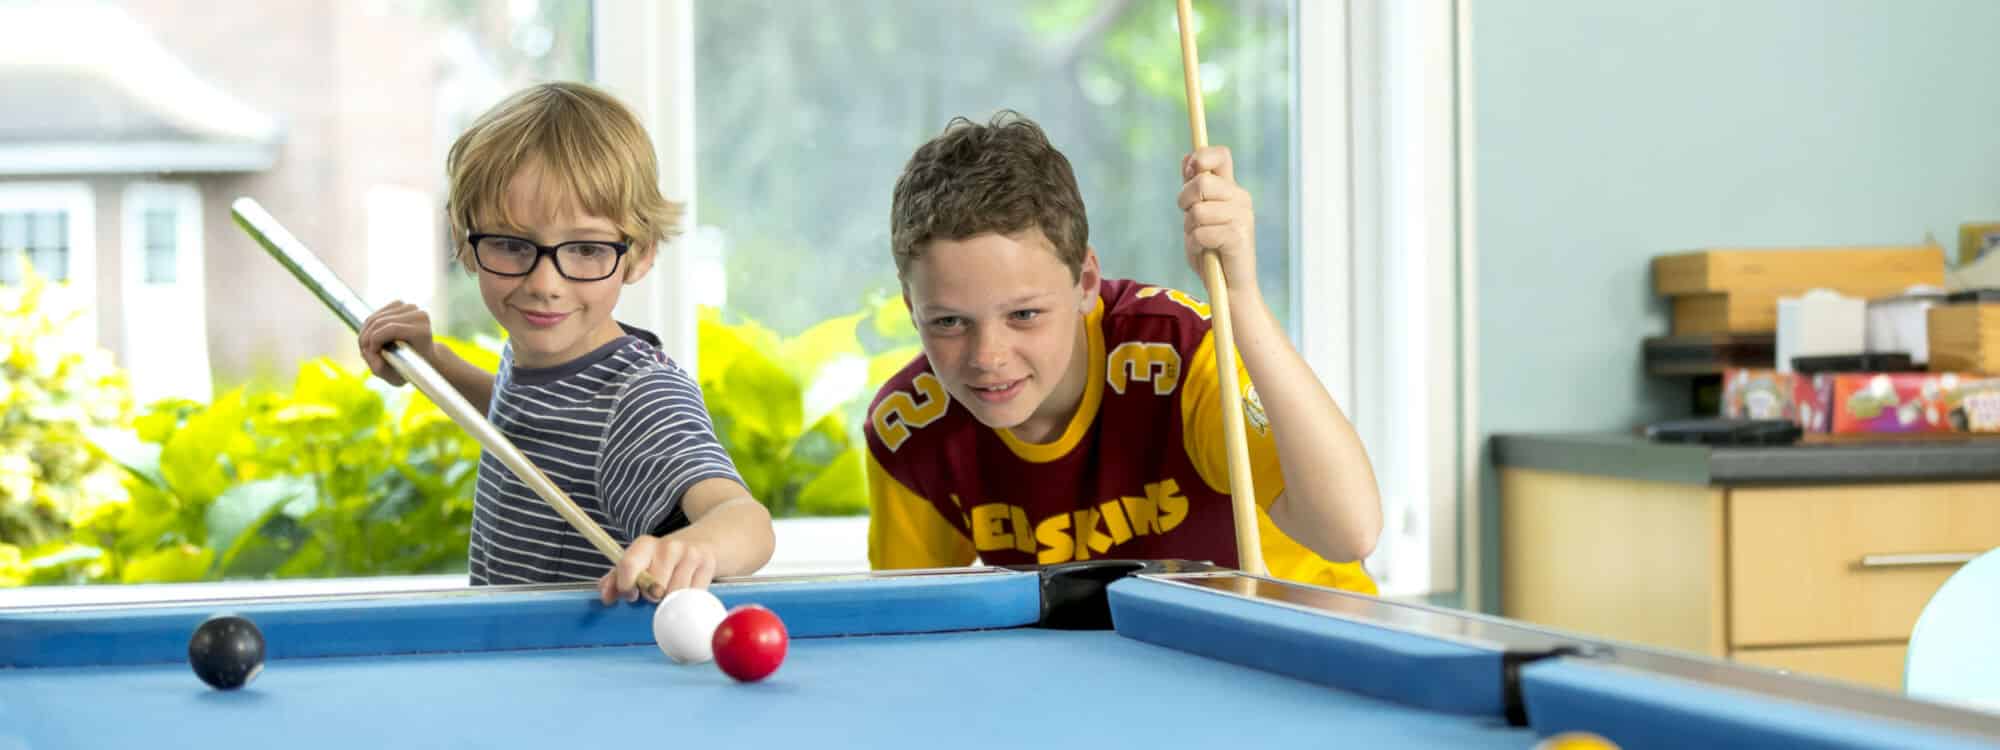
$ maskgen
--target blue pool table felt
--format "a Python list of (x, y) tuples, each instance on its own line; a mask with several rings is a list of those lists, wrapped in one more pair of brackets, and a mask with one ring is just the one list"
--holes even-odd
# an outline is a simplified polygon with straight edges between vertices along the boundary
[[(794, 639), (785, 665), (767, 682), (739, 685), (710, 664), (674, 665), (650, 641), (651, 603), (602, 606), (584, 589), (455, 591), (420, 596), (247, 602), (240, 608), (265, 630), (269, 655), (264, 673), (242, 692), (218, 692), (197, 681), (186, 663), (187, 634), (220, 603), (108, 608), (23, 608), (0, 612), (0, 749), (90, 747), (552, 747), (744, 743), (754, 746), (924, 748), (1301, 746), (1526, 748), (1553, 732), (1582, 728), (1610, 736), (1630, 750), (1698, 744), (1810, 748), (1973, 747), (1981, 742), (1925, 723), (1879, 718), (1585, 658), (1558, 656), (1526, 664), (1508, 679), (1505, 661), (1521, 655), (1452, 636), (1469, 623), (1453, 620), (1434, 635), (1223, 592), (1245, 581), (1206, 577), (1220, 589), (1158, 579), (1124, 578), (1106, 588), (1117, 631), (1077, 632), (1032, 627), (1043, 604), (1033, 572), (756, 583), (717, 587), (726, 606), (758, 602), (781, 614)], [(1509, 726), (1503, 716), (1517, 686), (1530, 726)], [(1377, 606), (1360, 597), (1328, 607)]]
[[(276, 660), (243, 692), (209, 691), (182, 664), (0, 671), (0, 748), (85, 745), (222, 747), (284, 745), (292, 747), (448, 746), (585, 747), (633, 742), (672, 746), (685, 741), (808, 748), (923, 746), (996, 747), (1051, 743), (1079, 746), (1267, 747), (1287, 743), (1391, 747), (1529, 747), (1535, 735), (1492, 718), (1433, 713), (1144, 643), (1114, 633), (1012, 629), (934, 634), (797, 639), (780, 672), (762, 683), (735, 684), (712, 665), (674, 665), (652, 646)], [(100, 721), (78, 722), (78, 712), (102, 716)]]

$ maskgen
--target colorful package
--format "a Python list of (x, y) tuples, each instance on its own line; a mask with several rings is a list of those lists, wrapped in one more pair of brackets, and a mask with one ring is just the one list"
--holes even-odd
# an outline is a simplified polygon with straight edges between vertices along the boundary
[(1842, 435), (1874, 434), (1893, 435), (2000, 432), (2000, 379), (1952, 372), (1852, 372), (1805, 375), (1750, 368), (1731, 368), (1724, 373), (1723, 416), (1758, 419), (1791, 419), (1807, 433)]

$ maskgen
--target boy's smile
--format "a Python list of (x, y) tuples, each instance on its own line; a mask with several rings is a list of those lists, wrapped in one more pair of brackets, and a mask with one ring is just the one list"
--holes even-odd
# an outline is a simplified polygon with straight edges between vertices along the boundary
[(1012, 380), (998, 383), (983, 383), (977, 382), (969, 384), (975, 395), (984, 402), (992, 404), (1002, 404), (1010, 401), (1020, 393), (1022, 384), (1026, 382), (1026, 378)]
[(526, 319), (530, 326), (537, 328), (552, 328), (568, 318), (569, 313), (546, 313), (521, 310), (521, 315)]
[[(593, 281), (577, 281), (564, 277), (558, 270), (553, 256), (539, 258), (527, 276), (506, 276), (479, 269), (475, 262), (481, 295), (490, 313), (507, 330), (517, 366), (540, 369), (565, 364), (617, 339), (624, 332), (612, 316), (623, 284), (636, 282), (650, 268), (651, 256), (633, 249), (613, 276)], [(524, 167), (508, 182), (501, 214), (475, 217), (477, 231), (507, 233), (548, 246), (567, 241), (620, 241), (624, 234), (613, 220), (586, 212), (565, 187), (543, 179), (544, 171), (532, 163)]]
[(910, 268), (904, 292), (929, 362), (953, 398), (985, 426), (1012, 431), (1016, 438), (1032, 443), (1049, 442), (1062, 434), (1079, 405), (1089, 373), (1088, 336), (1082, 327), (1083, 313), (1095, 299), (1099, 279), (1094, 252), (1086, 257), (1080, 277), (1075, 282), (1040, 230), (1033, 228), (1009, 236), (991, 233), (958, 240), (934, 239)]

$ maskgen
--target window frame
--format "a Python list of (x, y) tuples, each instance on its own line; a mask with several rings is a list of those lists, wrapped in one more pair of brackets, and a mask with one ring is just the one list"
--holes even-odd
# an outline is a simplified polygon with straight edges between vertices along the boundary
[[(1385, 494), (1385, 513), (1420, 518), (1421, 534), (1398, 541), (1409, 549), (1385, 575), (1385, 595), (1424, 596), (1457, 591), (1474, 602), (1478, 564), (1477, 443), (1469, 380), (1475, 347), (1468, 251), (1461, 241), (1470, 205), (1461, 153), (1466, 143), (1464, 0), (1300, 0), (1293, 43), (1297, 77), (1293, 138), (1295, 219), (1292, 231), (1293, 336), (1303, 356), (1363, 435), (1383, 486), (1424, 486), (1423, 499), (1408, 503)], [(686, 206), (685, 227), (698, 227), (694, 115), (700, 93), (695, 89), (692, 0), (595, 0), (593, 63), (596, 82), (632, 105), (656, 142), (663, 193)], [(620, 317), (658, 332), (667, 353), (692, 371), (698, 367), (694, 329), (699, 292), (693, 284), (708, 254), (692, 231), (663, 248), (653, 272), (621, 299)], [(1385, 289), (1410, 289), (1425, 298), (1453, 300), (1416, 328), (1391, 307), (1410, 298)], [(1392, 429), (1413, 407), (1423, 414), (1420, 429), (1405, 436)], [(1414, 124), (1409, 130), (1387, 127), (1390, 121)]]
[[(132, 373), (134, 392), (197, 398), (212, 390), (212, 374), (208, 372), (206, 254), (207, 240), (202, 191), (191, 181), (137, 181), (125, 183), (120, 199), (120, 262), (118, 288), (121, 295), (121, 319), (115, 330), (121, 342), (119, 357), (126, 367), (157, 367), (153, 362), (139, 363), (140, 338), (151, 334), (136, 321), (161, 315), (175, 316), (174, 330), (188, 332), (179, 347), (186, 356), (167, 367)], [(176, 280), (169, 285), (148, 282), (146, 211), (158, 207), (170, 207), (176, 215)], [(194, 303), (191, 308), (160, 313), (137, 304), (160, 293), (184, 294)], [(174, 383), (173, 387), (155, 391), (153, 384), (160, 382)], [(197, 368), (192, 375), (183, 375), (182, 367)]]
[[(123, 269), (137, 269), (137, 273), (121, 272), (121, 291), (129, 298), (134, 286), (154, 285), (145, 278), (149, 272), (146, 242), (147, 231), (145, 209), (162, 206), (172, 207), (176, 217), (176, 285), (200, 279), (206, 265), (200, 251), (203, 240), (200, 191), (193, 183), (140, 181), (126, 184), (121, 201), (121, 260)], [(184, 263), (178, 260), (192, 251)], [(189, 271), (196, 275), (191, 279), (186, 276)]]
[(616, 314), (622, 320), (658, 334), (663, 351), (691, 372), (697, 372), (696, 293), (692, 279), (697, 259), (703, 256), (694, 228), (699, 226), (699, 208), (695, 201), (696, 145), (694, 129), (697, 98), (694, 73), (694, 12), (692, 0), (596, 0), (592, 15), (593, 82), (629, 105), (653, 139), (659, 170), (659, 183), (663, 196), (683, 206), (681, 236), (658, 247), (655, 264), (646, 277), (623, 293)]
[(100, 300), (98, 275), (96, 225), (96, 198), (88, 182), (0, 182), (0, 212), (63, 211), (68, 218), (67, 232), (69, 256), (68, 281), (62, 284), (80, 307), (79, 328), (93, 344), (100, 341), (98, 306)]
[[(1348, 318), (1308, 317), (1351, 335), (1347, 374), (1352, 382), (1333, 390), (1355, 424), (1369, 450), (1384, 500), (1384, 545), (1369, 562), (1381, 576), (1384, 595), (1415, 598), (1457, 597), (1459, 606), (1477, 608), (1479, 570), (1478, 445), (1471, 379), (1477, 344), (1466, 228), (1469, 216), (1467, 50), (1464, 0), (1338, 0), (1313, 6), (1318, 14), (1341, 17), (1345, 69), (1302, 56), (1302, 77), (1321, 81), (1347, 104), (1346, 121), (1323, 124), (1345, 138), (1345, 173), (1329, 158), (1318, 168), (1347, 185), (1345, 204), (1329, 196), (1327, 209), (1303, 211), (1307, 219), (1322, 214), (1346, 217)], [(1301, 28), (1333, 28), (1334, 20), (1302, 21)]]

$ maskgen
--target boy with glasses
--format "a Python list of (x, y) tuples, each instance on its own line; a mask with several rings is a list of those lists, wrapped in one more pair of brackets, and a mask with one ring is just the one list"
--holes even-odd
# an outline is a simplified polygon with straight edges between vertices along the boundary
[[(602, 601), (661, 598), (671, 590), (705, 587), (716, 576), (750, 574), (766, 564), (775, 545), (769, 512), (751, 497), (714, 433), (696, 382), (658, 349), (652, 334), (620, 324), (612, 317), (622, 286), (637, 283), (652, 267), (657, 244), (674, 235), (681, 208), (660, 195), (651, 140), (627, 109), (602, 91), (575, 83), (550, 83), (519, 92), (480, 117), (448, 152), (449, 214), (458, 243), (454, 258), (476, 276), (486, 308), (509, 334), (497, 374), (484, 372), (434, 342), (428, 315), (410, 304), (392, 302), (366, 319), (358, 340), (362, 355), (375, 375), (400, 386), (402, 379), (381, 355), (386, 342), (401, 340), (426, 359), (612, 537), (627, 547), (615, 567), (493, 456), (480, 463), (468, 561), (473, 585), (596, 579)], [(635, 585), (641, 570), (659, 583), (643, 593)]]

